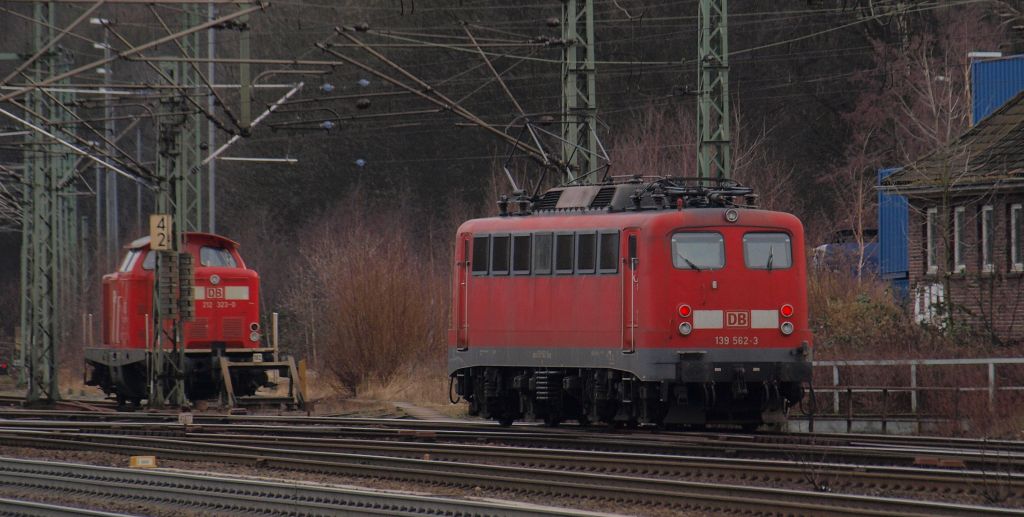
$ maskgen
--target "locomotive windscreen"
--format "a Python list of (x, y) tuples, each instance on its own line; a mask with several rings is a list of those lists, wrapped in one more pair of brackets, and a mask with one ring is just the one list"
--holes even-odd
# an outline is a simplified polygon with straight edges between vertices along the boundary
[(743, 237), (744, 256), (746, 267), (752, 269), (784, 269), (792, 266), (792, 258), (790, 238), (786, 233), (748, 233)]
[(725, 266), (725, 251), (723, 235), (716, 232), (683, 232), (672, 235), (673, 265), (679, 269), (719, 269)]
[(228, 249), (216, 247), (204, 246), (200, 250), (200, 265), (207, 267), (237, 267), (237, 263)]

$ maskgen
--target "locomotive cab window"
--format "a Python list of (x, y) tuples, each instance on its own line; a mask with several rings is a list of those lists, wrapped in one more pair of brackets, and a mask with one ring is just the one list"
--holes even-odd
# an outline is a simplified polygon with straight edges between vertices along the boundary
[(473, 239), (472, 262), (472, 272), (476, 275), (482, 275), (487, 274), (488, 270), (489, 256), (489, 236), (475, 236)]
[(599, 234), (598, 255), (598, 271), (601, 273), (617, 273), (618, 269), (619, 243), (619, 236), (618, 232), (602, 232)]
[(516, 235), (512, 237), (512, 272), (516, 275), (525, 275), (530, 273), (531, 247), (531, 235)]
[(233, 268), (238, 266), (231, 252), (225, 248), (204, 246), (200, 248), (200, 265), (207, 267), (228, 267)]
[(126, 256), (119, 270), (121, 272), (128, 272), (132, 270), (135, 266), (141, 253), (141, 250), (130, 250)]
[(539, 233), (534, 235), (533, 242), (533, 273), (540, 275), (549, 275), (552, 271), (553, 243), (553, 234), (549, 233)]
[(792, 266), (791, 242), (789, 235), (782, 233), (748, 233), (743, 237), (744, 258), (746, 267), (750, 269), (762, 269), (766, 270), (785, 269)]
[(496, 235), (491, 237), (491, 265), (490, 272), (494, 275), (509, 275), (510, 249), (510, 235)]
[(156, 257), (156, 253), (150, 250), (151, 251), (147, 251), (143, 261), (143, 270), (154, 270), (155, 268)]
[(559, 274), (571, 274), (573, 270), (574, 235), (570, 233), (556, 234), (555, 259), (555, 272)]
[(672, 248), (672, 258), (674, 267), (678, 269), (692, 269), (696, 270), (721, 269), (725, 264), (725, 250), (723, 237), (720, 233), (712, 232), (681, 232), (673, 235), (671, 240)]
[(596, 271), (596, 253), (597, 237), (596, 233), (590, 232), (577, 234), (577, 262), (576, 273), (591, 274)]

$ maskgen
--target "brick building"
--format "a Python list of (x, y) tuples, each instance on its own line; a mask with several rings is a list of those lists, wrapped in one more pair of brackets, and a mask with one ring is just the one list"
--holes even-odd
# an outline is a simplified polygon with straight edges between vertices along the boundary
[(881, 189), (907, 197), (909, 208), (908, 226), (909, 286), (914, 312), (919, 321), (946, 327), (958, 334), (986, 339), (996, 343), (1016, 343), (1024, 341), (1024, 232), (1024, 97), (1022, 93), (970, 129), (949, 146), (935, 151), (884, 179)]

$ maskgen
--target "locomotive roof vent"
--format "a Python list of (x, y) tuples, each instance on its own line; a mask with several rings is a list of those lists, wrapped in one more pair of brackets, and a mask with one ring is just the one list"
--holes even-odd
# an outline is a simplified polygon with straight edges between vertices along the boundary
[(564, 189), (551, 189), (543, 194), (543, 196), (536, 203), (534, 209), (537, 210), (550, 210), (555, 209)]
[(604, 186), (606, 187), (601, 187), (589, 205), (590, 208), (604, 208), (610, 206), (614, 198), (617, 188), (614, 186)]

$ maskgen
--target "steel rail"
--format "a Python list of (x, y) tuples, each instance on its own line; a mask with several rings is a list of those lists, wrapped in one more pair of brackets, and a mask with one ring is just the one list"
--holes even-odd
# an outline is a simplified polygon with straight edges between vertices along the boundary
[(125, 514), (51, 504), (32, 501), (4, 498), (0, 498), (0, 515), (5, 515), (9, 514), (24, 517), (130, 517)]
[(19, 459), (4, 457), (0, 463), (0, 479), (10, 486), (32, 489), (64, 490), (104, 497), (139, 499), (162, 504), (200, 506), (210, 509), (265, 514), (269, 512), (285, 515), (351, 515), (450, 515), (483, 516), (504, 515), (512, 517), (542, 515), (593, 516), (594, 512), (510, 503), (490, 502), (296, 483), (152, 470), (129, 469), (69, 463)]
[[(941, 441), (929, 440), (927, 444), (918, 446), (904, 437), (894, 437), (890, 444), (883, 435), (863, 440), (856, 436), (779, 435), (699, 434), (655, 434), (644, 432), (618, 434), (572, 431), (568, 432), (527, 426), (508, 428), (484, 424), (458, 424), (389, 419), (348, 419), (313, 417), (242, 417), (206, 416), (196, 414), (193, 421), (206, 433), (229, 432), (287, 436), (374, 437), (403, 439), (428, 438), (450, 441), (494, 442), (545, 448), (707, 456), (722, 455), (753, 458), (818, 459), (880, 465), (913, 465), (923, 457), (934, 458), (976, 469), (987, 469), (995, 466), (1024, 472), (1024, 455), (1020, 442), (956, 441), (942, 448)], [(55, 422), (18, 420), (0, 421), (0, 426), (41, 429), (85, 429), (98, 431), (116, 426), (116, 432), (143, 434), (179, 432), (184, 428), (174, 422), (176, 415), (165, 414), (85, 413), (69, 412), (107, 422)], [(242, 424), (249, 421), (278, 422), (282, 425)], [(326, 424), (341, 422), (349, 424), (342, 426)], [(119, 420), (134, 420), (134, 422), (115, 422)]]
[(615, 453), (588, 451), (555, 451), (520, 447), (346, 439), (264, 437), (248, 435), (212, 435), (187, 432), (184, 437), (158, 441), (147, 437), (137, 437), (73, 434), (67, 436), (90, 441), (146, 444), (163, 443), (172, 447), (180, 444), (182, 439), (192, 442), (248, 446), (261, 450), (260, 454), (277, 454), (299, 458), (318, 453), (355, 453), (473, 463), (496, 461), (515, 466), (571, 471), (679, 479), (693, 478), (723, 481), (785, 482), (812, 486), (818, 490), (846, 487), (859, 489), (886, 490), (915, 494), (938, 493), (976, 496), (984, 499), (1000, 494), (1004, 504), (1020, 506), (1024, 497), (1024, 474), (1000, 471), (994, 468), (984, 471), (844, 464), (824, 461), (764, 460), (653, 454)]
[[(223, 415), (204, 413), (193, 413), (194, 421), (198, 423), (243, 423), (300, 424), (304, 426), (377, 426), (381, 428), (412, 428), (428, 432), (465, 431), (500, 434), (528, 432), (551, 437), (574, 437), (607, 438), (670, 442), (677, 441), (712, 440), (721, 442), (793, 444), (801, 443), (890, 444), (998, 451), (1018, 451), (1024, 453), (1024, 441), (920, 436), (909, 436), (851, 433), (821, 433), (765, 432), (753, 434), (729, 432), (682, 432), (647, 430), (611, 431), (596, 427), (586, 428), (566, 427), (554, 429), (543, 428), (538, 425), (517, 425), (510, 427), (501, 427), (491, 422), (471, 421), (441, 421), (386, 418), (276, 415)], [(48, 418), (70, 420), (94, 420), (177, 421), (177, 413), (125, 412), (99, 414), (91, 411), (10, 409), (0, 407), (0, 418)], [(23, 399), (16, 397), (0, 397), (0, 403), (19, 404)], [(108, 401), (81, 400), (82, 403), (100, 406), (108, 405)]]
[(813, 484), (816, 489), (847, 487), (894, 490), (912, 492), (952, 493), (988, 497), (993, 490), (1005, 491), (1006, 502), (1024, 507), (1024, 473), (1000, 472), (995, 464), (987, 471), (874, 465), (860, 465), (823, 461), (774, 460), (591, 451), (561, 451), (493, 445), (447, 444), (349, 439), (260, 437), (248, 435), (212, 435), (186, 432), (185, 439), (195, 442), (286, 448), (293, 451), (336, 452), (356, 452), (378, 455), (395, 455), (405, 457), (428, 457), (436, 461), (478, 462), (495, 460), (514, 465), (550, 469), (631, 475), (669, 477), (673, 479), (696, 478), (712, 478), (719, 480), (781, 481), (800, 484)]
[[(368, 434), (390, 434), (428, 436), (453, 439), (463, 434), (473, 439), (534, 437), (549, 441), (551, 446), (569, 446), (575, 441), (587, 441), (598, 447), (604, 444), (636, 447), (669, 446), (695, 444), (705, 447), (727, 447), (757, 445), (795, 447), (799, 445), (891, 448), (898, 445), (914, 448), (914, 452), (995, 455), (1005, 459), (1014, 457), (1010, 453), (1024, 453), (1024, 441), (866, 434), (824, 433), (767, 433), (747, 434), (724, 432), (664, 432), (643, 430), (610, 431), (599, 428), (569, 428), (549, 429), (534, 425), (499, 426), (490, 422), (417, 420), (386, 418), (318, 417), (282, 415), (222, 415), (194, 413), (194, 422), (215, 429), (217, 424), (258, 432), (314, 435), (355, 432), (360, 426)], [(177, 413), (136, 413), (76, 411), (30, 410), (0, 408), (0, 422), (0, 426), (9, 425), (16, 419), (63, 419), (68, 421), (57, 425), (70, 425), (70, 421), (177, 423)], [(18, 403), (21, 399), (12, 397), (0, 397), (0, 402)], [(276, 425), (245, 428), (244, 423)], [(105, 401), (82, 401), (90, 404), (103, 405)]]
[(708, 483), (583, 472), (570, 472), (518, 467), (390, 457), (361, 454), (298, 452), (236, 445), (202, 444), (162, 439), (149, 439), (155, 445), (135, 445), (64, 439), (40, 434), (3, 433), (4, 440), (27, 446), (135, 454), (144, 453), (166, 458), (248, 464), (268, 468), (321, 472), (455, 486), (519, 491), (540, 494), (653, 504), (679, 508), (725, 511), (758, 511), (768, 507), (792, 512), (824, 515), (1019, 515), (1019, 510), (906, 499), (890, 498), (717, 483)]

